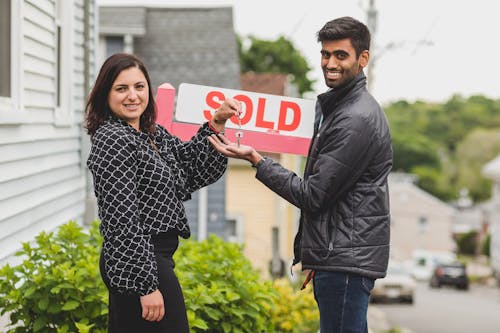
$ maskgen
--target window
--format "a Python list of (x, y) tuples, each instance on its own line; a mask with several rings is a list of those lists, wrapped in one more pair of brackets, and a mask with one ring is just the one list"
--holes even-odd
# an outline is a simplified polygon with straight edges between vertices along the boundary
[(420, 216), (418, 222), (418, 228), (420, 233), (424, 233), (427, 232), (428, 228), (428, 221), (427, 217), (423, 216)]
[(11, 97), (11, 0), (0, 0), (0, 97)]
[(23, 81), (21, 55), (22, 54), (20, 33), (22, 1), (0, 0), (0, 118), (1, 125), (15, 125), (23, 123), (28, 119), (24, 110), (22, 94)]
[(270, 273), (273, 278), (280, 278), (284, 276), (286, 272), (286, 265), (284, 261), (280, 256), (279, 251), (279, 227), (272, 227), (272, 254), (270, 262)]
[(57, 1), (56, 4), (56, 22), (55, 20), (56, 28), (56, 71), (55, 75), (56, 81), (56, 85), (55, 89), (56, 93), (55, 99), (57, 108), (61, 108), (61, 86), (62, 76), (61, 78), (62, 70), (62, 60), (63, 56), (62, 51), (63, 53), (62, 46), (62, 38), (63, 22), (62, 22), (64, 15), (63, 10), (64, 10), (63, 6), (62, 1)]
[(124, 52), (124, 46), (125, 48), (124, 41), (124, 37), (122, 36), (106, 36), (105, 39), (106, 51), (105, 58), (107, 58), (112, 55), (117, 53), (121, 53)]
[(61, 28), (60, 21), (59, 21), (55, 24), (57, 25), (56, 29), (57, 37), (57, 69), (56, 78), (57, 82), (56, 89), (56, 106), (59, 108), (61, 105), (61, 59), (62, 57), (61, 52), (62, 54), (61, 47)]
[(243, 241), (243, 223), (241, 218), (235, 217), (230, 217), (228, 216), (226, 221), (225, 230), (225, 235), (227, 242), (240, 243), (240, 245)]
[(60, 0), (56, 2), (55, 31), (55, 41), (56, 51), (55, 56), (56, 66), (54, 75), (55, 77), (55, 125), (65, 126), (71, 124), (71, 120), (73, 112), (72, 107), (71, 91), (72, 87), (71, 83), (72, 63), (72, 50), (70, 46), (72, 45), (71, 37), (72, 23), (72, 7), (71, 2)]

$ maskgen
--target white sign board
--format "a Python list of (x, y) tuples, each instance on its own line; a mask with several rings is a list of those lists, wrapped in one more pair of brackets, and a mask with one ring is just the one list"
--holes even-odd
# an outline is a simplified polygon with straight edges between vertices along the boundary
[[(182, 122), (199, 124), (211, 119), (214, 112), (223, 102), (226, 98), (230, 97), (242, 102), (242, 113), (240, 117), (242, 130), (302, 138), (310, 139), (313, 133), (314, 111), (315, 102), (311, 100), (236, 90), (182, 83), (179, 87), (176, 110), (174, 118), (176, 122)], [(226, 128), (238, 129), (238, 119), (234, 116), (226, 124)]]

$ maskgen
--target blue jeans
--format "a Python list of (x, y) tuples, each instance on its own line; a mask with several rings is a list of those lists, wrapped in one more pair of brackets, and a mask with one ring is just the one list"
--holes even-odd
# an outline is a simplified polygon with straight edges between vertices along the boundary
[(316, 271), (313, 279), (315, 299), (318, 305), (320, 316), (320, 333), (367, 333), (367, 311), (370, 293), (374, 285), (374, 279), (363, 277), (357, 274), (325, 271)]

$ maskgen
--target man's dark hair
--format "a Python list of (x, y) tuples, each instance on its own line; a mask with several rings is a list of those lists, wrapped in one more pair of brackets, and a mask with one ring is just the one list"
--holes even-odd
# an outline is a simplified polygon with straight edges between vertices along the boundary
[(365, 24), (351, 17), (346, 16), (332, 20), (326, 23), (317, 34), (317, 41), (320, 42), (337, 40), (349, 38), (356, 52), (356, 58), (365, 50), (369, 50), (370, 46), (371, 35), (369, 30)]

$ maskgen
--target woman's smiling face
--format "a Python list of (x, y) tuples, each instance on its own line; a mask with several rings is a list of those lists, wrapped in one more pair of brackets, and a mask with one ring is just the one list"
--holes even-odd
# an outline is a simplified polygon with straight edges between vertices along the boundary
[(125, 121), (137, 130), (140, 130), (140, 118), (149, 103), (149, 89), (147, 81), (144, 75), (140, 69), (136, 67), (130, 67), (120, 72), (113, 83), (108, 96), (108, 103), (109, 107), (114, 114)]

